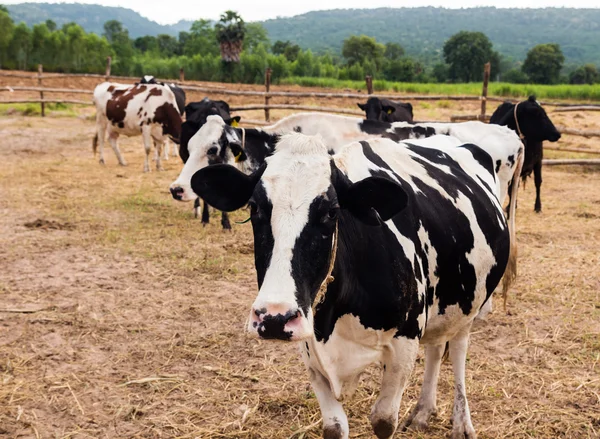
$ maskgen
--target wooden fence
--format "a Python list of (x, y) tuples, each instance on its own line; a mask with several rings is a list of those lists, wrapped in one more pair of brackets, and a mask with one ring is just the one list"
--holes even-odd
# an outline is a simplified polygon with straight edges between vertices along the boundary
[[(264, 104), (256, 104), (231, 106), (231, 110), (236, 112), (264, 110), (264, 121), (242, 119), (246, 125), (267, 125), (271, 120), (271, 110), (295, 110), (334, 113), (357, 116), (364, 116), (363, 112), (346, 108), (314, 106), (291, 104), (272, 104), (271, 99), (280, 97), (297, 98), (329, 99), (333, 98), (363, 100), (367, 97), (376, 97), (393, 100), (414, 101), (469, 101), (482, 103), (480, 113), (475, 115), (451, 115), (451, 122), (472, 120), (489, 121), (490, 116), (486, 114), (488, 102), (517, 102), (519, 100), (488, 96), (488, 88), (490, 73), (490, 62), (484, 66), (484, 78), (481, 96), (419, 95), (377, 94), (373, 93), (373, 81), (371, 76), (366, 76), (367, 95), (359, 93), (290, 92), (281, 92), (271, 91), (271, 68), (265, 70), (265, 91), (229, 90), (221, 86), (198, 85), (185, 80), (184, 70), (180, 69), (179, 81), (156, 79), (160, 81), (176, 84), (184, 90), (212, 94), (239, 96), (260, 97), (264, 98)], [(105, 80), (115, 79), (130, 82), (139, 81), (138, 77), (116, 77), (111, 75), (112, 60), (108, 56), (105, 74), (43, 74), (43, 65), (39, 64), (37, 73), (27, 74), (0, 70), (0, 76), (36, 80), (38, 86), (7, 86), (0, 89), (0, 103), (39, 103), (41, 107), (41, 116), (45, 117), (45, 104), (54, 103), (93, 105), (92, 100), (48, 98), (46, 94), (74, 94), (93, 95), (93, 90), (47, 87), (43, 86), (43, 79), (68, 78), (78, 77)], [(560, 102), (540, 102), (546, 106), (555, 107), (554, 112), (583, 111), (600, 111), (600, 105), (585, 105)], [(581, 130), (564, 127), (557, 127), (561, 133), (586, 137), (600, 137), (600, 130)], [(547, 144), (544, 149), (591, 154), (600, 154), (600, 151), (589, 150), (577, 148), (558, 148)], [(12, 94), (20, 92), (39, 92), (39, 98), (3, 98), (6, 93)]]

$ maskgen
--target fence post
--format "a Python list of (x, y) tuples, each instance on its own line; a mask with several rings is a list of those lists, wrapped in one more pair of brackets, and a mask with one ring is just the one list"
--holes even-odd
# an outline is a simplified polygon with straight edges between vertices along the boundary
[[(265, 72), (265, 89), (267, 93), (270, 91), (272, 68), (268, 67)], [(270, 121), (270, 111), (267, 107), (264, 110), (265, 117), (265, 121), (268, 122)], [(270, 102), (270, 98), (267, 94), (267, 96), (265, 96), (265, 106), (268, 107)]]
[(489, 77), (490, 79), (491, 66), (490, 61), (484, 65), (484, 72), (483, 85), (481, 103), (481, 109), (480, 120), (485, 123), (486, 108), (488, 89)]
[(111, 56), (108, 56), (106, 61), (107, 61), (106, 65), (105, 80), (108, 81), (110, 80), (111, 72), (111, 66), (112, 60)]
[(180, 82), (184, 82), (185, 80), (184, 69), (185, 68), (181, 67), (179, 73), (179, 80)]
[[(37, 82), (39, 87), (42, 87), (42, 80), (43, 66), (42, 64), (38, 64), (38, 80)], [(40, 91), (41, 107), (41, 116), (45, 118), (45, 110), (44, 95), (43, 91)]]
[(372, 77), (371, 75), (367, 75), (365, 78), (367, 89), (367, 91), (369, 95), (373, 94), (373, 86)]

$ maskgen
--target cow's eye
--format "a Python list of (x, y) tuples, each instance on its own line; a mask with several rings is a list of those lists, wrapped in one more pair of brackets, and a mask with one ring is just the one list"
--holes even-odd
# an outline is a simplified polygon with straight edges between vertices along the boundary
[(207, 154), (208, 155), (216, 155), (218, 151), (218, 148), (216, 147), (212, 147), (208, 149)]
[(330, 208), (327, 213), (326, 213), (322, 219), (323, 224), (324, 223), (328, 223), (336, 220), (337, 218), (339, 209), (337, 208)]

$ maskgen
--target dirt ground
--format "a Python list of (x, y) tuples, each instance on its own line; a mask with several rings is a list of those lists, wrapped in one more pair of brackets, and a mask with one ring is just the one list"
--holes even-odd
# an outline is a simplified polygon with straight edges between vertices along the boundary
[[(178, 157), (163, 163), (167, 171), (142, 174), (143, 150), (140, 138), (121, 139), (121, 149), (130, 166), (119, 168), (109, 147), (104, 168), (91, 155), (92, 109), (84, 108), (77, 117), (25, 117), (17, 115), (0, 117), (0, 304), (0, 438), (320, 438), (320, 410), (294, 345), (250, 339), (243, 334), (244, 324), (256, 292), (251, 226), (234, 224), (233, 232), (222, 232), (216, 212), (206, 228), (193, 218), (191, 205), (172, 201), (167, 190), (182, 166)], [(534, 187), (531, 181), (520, 193), (518, 215), (519, 277), (509, 302), (510, 316), (498, 309), (473, 329), (467, 369), (467, 383), (473, 420), (480, 438), (595, 438), (600, 436), (600, 176), (599, 168), (544, 167), (543, 214), (533, 214)], [(372, 437), (367, 415), (379, 392), (380, 368), (374, 367), (367, 371), (355, 396), (345, 402), (353, 438)], [(426, 433), (397, 432), (395, 438), (437, 438), (449, 435), (452, 406), (452, 377), (450, 364), (443, 364), (438, 399), (439, 413)], [(416, 402), (423, 372), (423, 360), (420, 356), (399, 412), (402, 419)], [(466, 104), (415, 105), (415, 113), (442, 118), (457, 112), (474, 112)], [(598, 114), (568, 113), (559, 118), (581, 127), (598, 125)], [(599, 147), (587, 139), (567, 138), (559, 144), (579, 143)], [(242, 210), (232, 215), (237, 222), (247, 217)]]

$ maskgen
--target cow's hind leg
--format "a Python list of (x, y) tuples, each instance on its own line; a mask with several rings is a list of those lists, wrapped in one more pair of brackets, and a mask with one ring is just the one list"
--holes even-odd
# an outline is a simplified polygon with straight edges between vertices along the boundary
[(227, 212), (222, 211), (222, 218), (221, 223), (224, 230), (231, 230), (231, 226), (229, 218)]
[(107, 128), (107, 124), (104, 118), (98, 114), (97, 117), (97, 131), (95, 139), (93, 145), (94, 155), (96, 151), (96, 145), (98, 146), (99, 152), (99, 163), (103, 165), (105, 164), (104, 151), (104, 146)]
[(119, 136), (119, 134), (115, 132), (110, 132), (109, 137), (109, 142), (117, 158), (119, 165), (123, 166), (127, 166), (127, 164), (120, 152), (117, 142), (117, 140)]
[(542, 161), (540, 160), (536, 162), (533, 169), (535, 186), (536, 190), (536, 196), (534, 209), (536, 213), (540, 213), (542, 209), (541, 202), (541, 196), (542, 174)]
[(454, 374), (455, 388), (455, 395), (452, 419), (453, 427), (451, 437), (453, 439), (476, 439), (476, 433), (472, 424), (466, 393), (465, 378), (465, 369), (468, 346), (470, 323), (458, 333), (449, 343), (449, 353)]
[(162, 165), (161, 156), (164, 143), (162, 140), (158, 140), (154, 139), (154, 144), (156, 151), (156, 167), (157, 171), (163, 171), (164, 169)]
[[(143, 171), (148, 172), (150, 171), (149, 160), (150, 152), (151, 152), (154, 141), (151, 135), (150, 127), (146, 125), (142, 129), (142, 135), (145, 152), (144, 168)], [(160, 156), (157, 149), (157, 154), (156, 158), (157, 162), (157, 169), (160, 161)]]
[(390, 346), (385, 348), (383, 356), (383, 376), (380, 395), (373, 407), (371, 411), (370, 420), (376, 436), (380, 439), (387, 439), (392, 437), (396, 429), (398, 421), (398, 413), (403, 392), (414, 366), (419, 348), (419, 343), (418, 339), (409, 339), (405, 337), (399, 337), (394, 339)]
[(349, 434), (348, 421), (342, 405), (335, 397), (326, 378), (318, 371), (309, 368), (309, 375), (312, 387), (318, 400), (322, 415), (323, 423), (323, 439), (348, 439)]
[(425, 369), (421, 393), (417, 404), (408, 418), (406, 422), (407, 427), (416, 430), (423, 430), (427, 428), (430, 417), (437, 413), (436, 399), (437, 393), (437, 388), (441, 362), (444, 351), (445, 345), (427, 345), (425, 348)]

